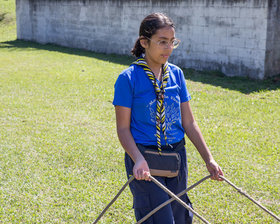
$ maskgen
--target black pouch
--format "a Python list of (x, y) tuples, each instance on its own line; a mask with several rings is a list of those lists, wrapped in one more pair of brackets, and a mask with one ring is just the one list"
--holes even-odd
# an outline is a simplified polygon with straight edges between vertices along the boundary
[(181, 163), (181, 159), (180, 154), (173, 149), (166, 149), (159, 153), (158, 149), (153, 148), (139, 144), (137, 144), (138, 148), (144, 157), (148, 164), (150, 170), (150, 174), (153, 176), (169, 177), (169, 178), (178, 176), (180, 168)]

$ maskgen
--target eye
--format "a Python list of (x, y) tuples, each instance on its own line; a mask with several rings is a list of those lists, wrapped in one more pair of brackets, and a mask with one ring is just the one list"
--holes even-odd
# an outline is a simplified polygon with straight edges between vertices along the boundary
[(158, 45), (164, 46), (168, 45), (168, 42), (164, 40), (160, 40), (158, 43), (160, 44)]

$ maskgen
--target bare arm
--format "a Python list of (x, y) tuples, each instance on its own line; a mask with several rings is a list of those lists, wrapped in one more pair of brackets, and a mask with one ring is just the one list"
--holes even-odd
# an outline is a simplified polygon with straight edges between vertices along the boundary
[(209, 149), (206, 144), (200, 129), (195, 120), (189, 102), (185, 102), (181, 104), (182, 124), (185, 131), (185, 132), (198, 151), (205, 162), (208, 170), (212, 176), (212, 179), (218, 180), (222, 180), (219, 176), (219, 175), (223, 175), (223, 173), (221, 169), (215, 161)]
[(131, 114), (131, 109), (126, 107), (118, 106), (116, 106), (115, 109), (116, 114), (117, 132), (120, 142), (125, 150), (134, 162), (135, 164), (133, 168), (133, 173), (136, 179), (140, 180), (145, 179), (145, 180), (149, 180), (149, 168), (147, 163), (137, 147), (130, 130)]

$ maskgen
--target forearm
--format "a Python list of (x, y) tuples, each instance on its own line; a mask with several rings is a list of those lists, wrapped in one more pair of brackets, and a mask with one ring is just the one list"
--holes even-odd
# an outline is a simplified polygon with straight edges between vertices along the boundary
[(136, 160), (144, 159), (144, 158), (137, 147), (132, 135), (129, 129), (128, 128), (124, 128), (122, 129), (118, 129), (117, 131), (119, 140), (121, 144), (125, 150), (134, 162), (138, 161)]
[(212, 176), (211, 178), (217, 180), (223, 180), (219, 177), (223, 175), (223, 173), (221, 169), (217, 163), (215, 161), (212, 156), (210, 151), (207, 146), (204, 139), (199, 127), (196, 122), (192, 113), (191, 108), (189, 102), (185, 102), (181, 104), (182, 120), (183, 127), (188, 137), (194, 145), (198, 151), (205, 162), (208, 170)]
[(213, 158), (210, 151), (207, 146), (202, 134), (199, 127), (195, 121), (193, 121), (184, 127), (186, 134), (191, 141), (194, 145), (198, 151), (205, 162), (207, 165), (211, 160), (212, 162)]
[(116, 111), (117, 131), (120, 142), (125, 150), (133, 161), (134, 161), (133, 173), (134, 177), (138, 180), (150, 180), (149, 177), (150, 176), (149, 169), (148, 165), (142, 154), (140, 152), (136, 145), (136, 144), (130, 130), (131, 110), (130, 108), (119, 106), (114, 107)]

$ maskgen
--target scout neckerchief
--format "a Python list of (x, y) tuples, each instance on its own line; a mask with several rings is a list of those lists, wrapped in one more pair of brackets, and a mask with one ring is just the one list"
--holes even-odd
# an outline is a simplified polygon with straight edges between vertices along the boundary
[(156, 126), (157, 146), (160, 153), (161, 151), (161, 144), (160, 133), (161, 129), (162, 129), (164, 136), (166, 144), (167, 144), (166, 126), (165, 119), (165, 113), (164, 98), (165, 88), (167, 84), (169, 76), (168, 63), (167, 61), (162, 67), (162, 77), (161, 86), (158, 85), (156, 78), (154, 74), (147, 64), (144, 58), (143, 54), (132, 64), (136, 64), (141, 66), (144, 70), (151, 81), (154, 87), (156, 95), (157, 102), (156, 111)]

